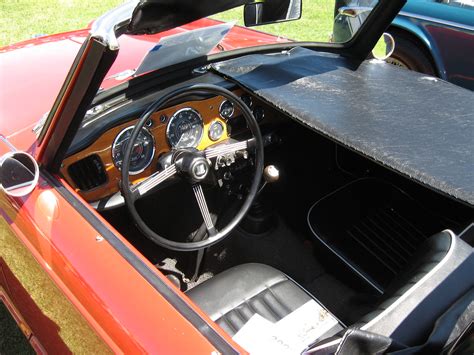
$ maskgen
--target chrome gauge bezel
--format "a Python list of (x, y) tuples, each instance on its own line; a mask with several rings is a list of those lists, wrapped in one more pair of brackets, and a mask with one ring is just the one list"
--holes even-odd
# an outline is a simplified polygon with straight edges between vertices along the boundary
[[(208, 136), (210, 140), (214, 142), (219, 140), (220, 139), (221, 139), (225, 132), (225, 127), (224, 123), (219, 120), (213, 120), (209, 125), (208, 132)], [(220, 125), (222, 128), (222, 133), (216, 138), (211, 136), (212, 132), (212, 127), (217, 124)]]
[[(228, 120), (228, 119), (232, 118), (235, 112), (235, 108), (234, 104), (230, 101), (226, 99), (227, 100), (223, 100), (219, 106), (219, 114), (224, 120)], [(228, 117), (222, 114), (222, 106), (226, 103), (230, 103), (232, 107), (232, 111), (231, 113)]]
[(170, 147), (175, 148), (177, 148), (171, 143), (170, 136), (170, 128), (173, 121), (174, 120), (175, 120), (178, 115), (184, 111), (190, 111), (197, 115), (199, 117), (201, 129), (200, 134), (196, 142), (196, 144), (190, 147), (185, 147), (188, 148), (196, 148), (200, 143), (201, 142), (204, 130), (204, 123), (202, 117), (198, 111), (190, 107), (187, 107), (180, 109), (173, 114), (168, 121), (168, 123), (166, 129), (166, 138)]
[[(141, 130), (151, 137), (152, 143), (152, 153), (149, 159), (143, 168), (135, 171), (129, 170), (129, 175), (136, 175), (141, 173), (149, 167), (152, 162), (155, 155), (156, 148), (155, 139), (154, 137), (148, 129), (142, 126)], [(116, 162), (115, 149), (117, 145), (119, 140), (124, 134), (130, 130), (134, 130), (135, 126), (129, 126), (120, 131), (117, 135), (113, 142), (111, 151), (112, 155), (112, 160), (115, 167), (121, 172), (121, 167)], [(122, 162), (123, 165), (123, 159)]]

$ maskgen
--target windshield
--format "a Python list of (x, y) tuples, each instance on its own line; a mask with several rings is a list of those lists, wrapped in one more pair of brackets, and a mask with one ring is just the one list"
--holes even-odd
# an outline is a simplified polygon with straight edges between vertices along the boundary
[[(357, 32), (377, 3), (377, 0), (303, 0), (301, 6), (301, 16), (295, 20), (250, 27), (244, 27), (244, 5), (179, 27), (156, 35), (145, 35), (123, 36), (119, 39), (121, 48), (118, 59), (104, 81), (101, 88), (106, 89), (132, 77), (173, 65), (177, 63), (214, 53), (229, 51), (241, 48), (259, 46), (278, 43), (310, 42), (335, 43), (341, 43), (349, 41)], [(126, 48), (133, 38), (134, 44), (134, 54), (138, 56), (136, 64), (131, 68), (129, 59), (125, 68), (121, 59), (124, 54), (130, 58), (130, 51)], [(137, 43), (140, 47), (140, 51), (136, 51)]]
[[(377, 3), (377, 0), (303, 0), (301, 17), (297, 20), (258, 26), (252, 29), (270, 34), (282, 41), (293, 41), (316, 42), (326, 43), (329, 42), (345, 42), (351, 39), (368, 16)], [(243, 7), (238, 7), (231, 10), (213, 16), (213, 18), (223, 21), (236, 21), (237, 25), (244, 26), (243, 19)], [(341, 25), (347, 33), (341, 34)], [(333, 35), (336, 33), (340, 34), (337, 38)], [(347, 23), (351, 23), (350, 27)]]

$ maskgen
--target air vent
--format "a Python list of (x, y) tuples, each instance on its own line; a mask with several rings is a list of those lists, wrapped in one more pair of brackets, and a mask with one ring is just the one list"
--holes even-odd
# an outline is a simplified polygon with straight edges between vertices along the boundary
[(91, 155), (69, 166), (68, 171), (70, 176), (78, 188), (83, 191), (87, 191), (99, 186), (103, 184), (107, 181), (107, 176), (102, 162), (98, 155)]

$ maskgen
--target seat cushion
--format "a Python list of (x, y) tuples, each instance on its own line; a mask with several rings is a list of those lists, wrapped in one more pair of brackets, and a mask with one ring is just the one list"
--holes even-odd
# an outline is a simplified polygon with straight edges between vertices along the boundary
[(313, 298), (283, 273), (267, 265), (250, 263), (237, 266), (223, 272), (187, 292), (188, 296), (214, 321), (232, 336), (256, 313), (273, 322), (278, 321)]
[(396, 301), (425, 276), (437, 265), (442, 261), (449, 251), (452, 241), (452, 235), (447, 231), (443, 231), (432, 236), (423, 243), (413, 257), (409, 265), (392, 283), (388, 288), (383, 299), (375, 310), (364, 316), (359, 322), (360, 324), (367, 323), (381, 313)]

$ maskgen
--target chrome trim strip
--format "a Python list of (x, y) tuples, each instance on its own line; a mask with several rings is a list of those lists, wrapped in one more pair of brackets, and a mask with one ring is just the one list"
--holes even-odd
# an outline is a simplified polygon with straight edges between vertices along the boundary
[(421, 279), (414, 285), (404, 293), (393, 303), (383, 311), (359, 329), (366, 330), (373, 325), (388, 313), (395, 309), (399, 304), (405, 300), (423, 284), (437, 272), (447, 261), (453, 253), (456, 245), (456, 240), (454, 232), (448, 229), (447, 229), (442, 232), (447, 232), (451, 237), (451, 244), (448, 252), (442, 260)]
[(465, 25), (457, 22), (447, 20), (443, 20), (441, 19), (423, 15), (416, 14), (409, 12), (404, 11), (400, 11), (399, 14), (400, 15), (417, 19), (427, 21), (452, 27), (474, 31), (474, 26)]
[(11, 150), (11, 151), (15, 152), (17, 151), (16, 147), (11, 144), (5, 136), (1, 135), (0, 136), (0, 140), (2, 140)]
[(115, 50), (119, 48), (116, 30), (129, 23), (131, 19), (133, 12), (139, 1), (140, 0), (131, 0), (109, 11), (97, 19), (91, 26), (90, 34), (92, 37), (101, 39), (111, 50)]

